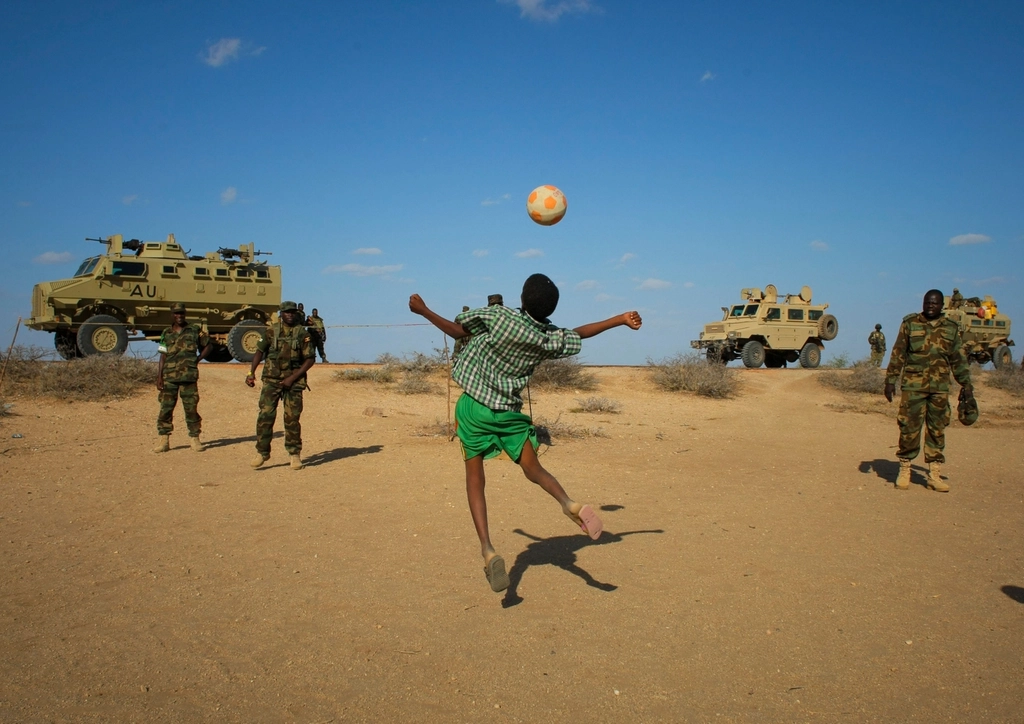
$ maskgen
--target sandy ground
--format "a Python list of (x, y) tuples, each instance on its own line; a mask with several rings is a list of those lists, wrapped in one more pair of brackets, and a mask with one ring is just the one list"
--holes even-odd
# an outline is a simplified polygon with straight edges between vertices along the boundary
[[(556, 441), (540, 458), (576, 499), (599, 506), (607, 531), (596, 543), (575, 531), (556, 505), (505, 459), (486, 463), (493, 538), (511, 567), (512, 588), (503, 596), (489, 591), (465, 501), (458, 445), (434, 434), (447, 415), (445, 394), (409, 396), (332, 378), (337, 366), (315, 367), (303, 417), (305, 470), (290, 471), (280, 438), (265, 469), (250, 469), (257, 398), (239, 365), (204, 365), (201, 387), (206, 453), (189, 451), (180, 412), (170, 454), (154, 455), (156, 393), (103, 404), (21, 400), (0, 424), (0, 571), (0, 721), (15, 722), (653, 721), (1024, 721), (1024, 424), (1020, 402), (979, 385), (983, 421), (970, 429), (954, 423), (947, 436), (949, 495), (926, 490), (920, 468), (910, 491), (894, 491), (896, 427), (882, 400), (846, 396), (818, 385), (815, 371), (741, 369), (742, 394), (722, 402), (654, 389), (644, 368), (598, 368), (600, 389), (591, 394), (534, 393), (534, 415), (602, 432), (604, 437)], [(575, 400), (589, 394), (609, 398), (622, 406), (619, 414), (571, 413)]]

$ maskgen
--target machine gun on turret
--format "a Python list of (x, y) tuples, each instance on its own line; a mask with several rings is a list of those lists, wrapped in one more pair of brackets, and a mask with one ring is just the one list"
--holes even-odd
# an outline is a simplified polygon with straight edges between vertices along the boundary
[[(143, 242), (137, 239), (133, 239), (121, 242), (122, 249), (133, 251), (138, 255), (143, 248)], [(112, 238), (105, 239), (99, 238), (92, 238), (86, 237), (85, 241), (94, 241), (106, 244), (108, 248), (111, 246)]]
[(264, 255), (272, 255), (272, 252), (266, 252), (254, 250), (254, 244), (248, 244), (239, 249), (220, 247), (217, 251), (225, 261), (231, 262), (236, 258), (240, 261), (247, 263), (253, 261), (254, 257)]

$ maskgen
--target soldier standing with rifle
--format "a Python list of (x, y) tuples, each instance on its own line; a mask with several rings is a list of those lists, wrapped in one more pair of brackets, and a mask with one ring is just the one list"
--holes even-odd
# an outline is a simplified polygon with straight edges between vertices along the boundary
[(949, 485), (940, 479), (940, 468), (944, 461), (944, 431), (950, 422), (949, 379), (951, 374), (962, 387), (961, 400), (974, 400), (968, 360), (962, 348), (958, 325), (941, 314), (945, 298), (941, 291), (932, 289), (924, 295), (922, 312), (905, 316), (890, 356), (884, 389), (885, 398), (892, 403), (897, 380), (901, 382), (901, 397), (898, 421), (900, 433), (897, 455), (900, 467), (895, 487), (904, 491), (910, 486), (912, 461), (920, 452), (922, 426), (927, 430), (924, 445), (925, 461), (929, 465), (927, 487), (940, 492), (949, 492)]
[(870, 361), (876, 367), (880, 367), (886, 348), (886, 342), (884, 334), (881, 331), (882, 327), (881, 324), (875, 324), (875, 330), (869, 335), (868, 340), (871, 350)]
[(161, 453), (169, 450), (169, 437), (173, 429), (173, 412), (179, 396), (183, 406), (192, 449), (197, 452), (202, 452), (204, 447), (200, 439), (202, 419), (197, 410), (199, 401), (198, 386), (198, 362), (207, 357), (213, 349), (213, 344), (208, 334), (197, 325), (186, 323), (186, 309), (183, 303), (175, 303), (171, 307), (173, 321), (171, 326), (163, 330), (158, 346), (159, 356), (156, 383), (160, 408), (157, 419), (158, 443), (153, 452)]
[(256, 429), (256, 455), (251, 464), (256, 469), (270, 458), (272, 436), (279, 402), (283, 401), (284, 410), (285, 448), (290, 457), (290, 468), (300, 470), (304, 467), (300, 456), (302, 447), (300, 418), (303, 407), (303, 390), (307, 388), (306, 374), (315, 362), (315, 351), (310, 333), (303, 325), (304, 319), (294, 302), (284, 301), (279, 307), (281, 320), (265, 328), (251, 363), (250, 372), (245, 381), (248, 386), (255, 387), (255, 370), (265, 358)]
[(311, 314), (305, 321), (306, 329), (311, 332), (314, 344), (323, 364), (328, 362), (325, 354), (324, 347), (326, 340), (326, 330), (324, 320), (319, 317), (317, 308), (313, 308)]

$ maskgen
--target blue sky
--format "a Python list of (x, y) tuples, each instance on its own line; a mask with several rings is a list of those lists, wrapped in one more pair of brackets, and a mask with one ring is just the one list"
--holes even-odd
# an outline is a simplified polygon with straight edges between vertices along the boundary
[[(663, 2), (629, 3), (619, 0), (454, 0), (438, 2), (15, 2), (7, 3), (0, 31), (0, 86), (6, 104), (0, 126), (0, 246), (7, 263), (0, 295), (0, 333), (8, 344), (18, 316), (29, 316), (32, 284), (65, 277), (98, 248), (86, 235), (162, 240), (169, 232), (196, 254), (253, 241), (283, 267), (284, 296), (320, 309), (329, 326), (420, 322), (407, 311), (408, 294), (418, 291), (432, 308), (449, 317), (497, 292), (513, 303), (527, 275), (542, 271), (558, 282), (563, 298), (552, 321), (570, 327), (636, 308), (646, 320), (640, 333), (615, 330), (585, 343), (584, 363), (638, 364), (682, 351), (746, 287), (774, 284), (785, 293), (809, 284), (840, 321), (840, 334), (824, 355), (867, 356), (866, 336), (877, 321), (891, 334), (931, 287), (995, 297), (1001, 309), (1023, 325), (1024, 218), (1024, 5), (1018, 2), (824, 3)], [(331, 329), (327, 351), (332, 361), (362, 361), (441, 346), (441, 334), (431, 328)], [(557, 184), (570, 202), (565, 219), (555, 227), (536, 226), (524, 211), (527, 193), (540, 184)], [(52, 348), (51, 335), (22, 331), (18, 341)]]

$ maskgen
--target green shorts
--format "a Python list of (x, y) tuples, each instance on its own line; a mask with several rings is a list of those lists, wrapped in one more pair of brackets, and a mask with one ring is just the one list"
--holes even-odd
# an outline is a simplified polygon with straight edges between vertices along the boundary
[(536, 451), (538, 444), (535, 428), (530, 417), (520, 412), (490, 409), (478, 402), (467, 394), (462, 394), (456, 403), (455, 414), (458, 436), (461, 443), (465, 460), (481, 455), (486, 459), (498, 456), (504, 450), (513, 461), (517, 462), (528, 439)]

